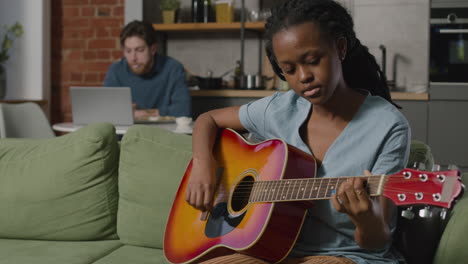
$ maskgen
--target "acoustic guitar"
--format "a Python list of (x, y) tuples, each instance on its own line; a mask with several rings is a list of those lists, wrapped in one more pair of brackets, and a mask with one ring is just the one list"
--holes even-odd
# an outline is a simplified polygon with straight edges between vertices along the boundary
[[(214, 197), (214, 207), (207, 217), (200, 211), (195, 209), (186, 202), (185, 194), (193, 163), (189, 163), (176, 195), (167, 223), (164, 241), (164, 253), (170, 263), (196, 263), (205, 259), (233, 250), (275, 263), (285, 258), (291, 250), (297, 239), (311, 200), (330, 199), (339, 185), (349, 177), (329, 178), (314, 178), (317, 168), (314, 157), (276, 138), (256, 144), (251, 144), (233, 130), (224, 129), (216, 143), (214, 153), (218, 165), (217, 176), (217, 186)], [(356, 176), (365, 178), (367, 192), (372, 196), (386, 196), (397, 205), (413, 205), (422, 204), (450, 208), (455, 198), (462, 193), (463, 187), (457, 170), (433, 172), (407, 169), (393, 175)]]

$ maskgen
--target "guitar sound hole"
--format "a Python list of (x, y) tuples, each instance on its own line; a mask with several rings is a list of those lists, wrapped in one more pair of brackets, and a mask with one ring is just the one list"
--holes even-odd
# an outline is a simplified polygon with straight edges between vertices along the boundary
[(233, 193), (231, 203), (231, 207), (234, 212), (238, 212), (244, 209), (247, 205), (249, 200), (253, 185), (255, 180), (253, 176), (249, 175), (248, 175), (241, 180), (236, 187)]

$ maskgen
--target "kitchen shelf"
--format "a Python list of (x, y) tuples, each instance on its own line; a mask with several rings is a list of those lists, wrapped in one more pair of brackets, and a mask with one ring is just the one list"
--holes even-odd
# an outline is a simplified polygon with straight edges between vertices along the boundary
[(224, 90), (193, 90), (191, 91), (191, 95), (195, 97), (259, 97), (257, 98), (265, 97), (271, 95), (275, 92), (277, 92), (277, 90), (242, 90), (226, 89)]
[[(280, 92), (277, 90), (234, 90), (192, 90), (191, 95), (195, 97), (250, 97), (259, 98), (269, 96), (276, 92)], [(428, 101), (429, 97), (428, 93), (420, 93), (398, 92), (392, 92), (391, 96), (393, 100), (407, 100), (424, 101)]]
[[(157, 31), (162, 32), (180, 32), (199, 31), (197, 32), (204, 31), (229, 31), (229, 30), (233, 31), (241, 29), (241, 22), (233, 22), (231, 23), (186, 23), (164, 24), (153, 24), (153, 26)], [(245, 22), (245, 30), (251, 30), (260, 32), (264, 30), (265, 22)]]
[(31, 102), (35, 103), (42, 107), (43, 107), (47, 106), (48, 102), (47, 100), (35, 100), (21, 99), (17, 99), (13, 100), (10, 99), (6, 100), (0, 100), (0, 103), (13, 104), (17, 104)]

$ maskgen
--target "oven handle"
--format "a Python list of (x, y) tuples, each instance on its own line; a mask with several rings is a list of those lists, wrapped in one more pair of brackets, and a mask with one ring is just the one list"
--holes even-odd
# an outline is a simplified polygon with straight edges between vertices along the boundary
[(459, 34), (468, 33), (468, 29), (441, 29), (440, 28), (439, 33), (444, 34)]

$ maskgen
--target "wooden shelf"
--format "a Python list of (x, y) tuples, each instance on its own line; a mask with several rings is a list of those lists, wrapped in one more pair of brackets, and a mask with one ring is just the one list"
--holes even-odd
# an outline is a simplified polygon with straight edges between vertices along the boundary
[[(232, 23), (186, 23), (164, 24), (153, 24), (153, 26), (157, 31), (164, 32), (174, 32), (195, 31), (227, 31), (231, 30), (232, 31), (241, 29), (241, 22), (234, 22)], [(263, 31), (265, 24), (264, 22), (245, 22), (245, 30)]]
[(226, 90), (193, 90), (191, 91), (191, 95), (195, 97), (259, 97), (257, 98), (265, 97), (271, 95), (275, 92), (278, 92), (275, 90), (236, 90), (228, 89)]
[[(195, 97), (252, 97), (259, 98), (268, 96), (280, 91), (274, 90), (192, 90), (191, 95)], [(409, 100), (424, 101), (428, 101), (429, 97), (428, 93), (418, 93), (396, 92), (392, 92), (391, 96), (393, 100)]]
[(20, 99), (16, 99), (14, 100), (0, 100), (0, 103), (15, 104), (30, 102), (36, 103), (37, 104), (42, 107), (47, 106), (48, 102), (47, 100), (36, 100)]
[(393, 100), (407, 100), (424, 101), (428, 101), (429, 99), (429, 94), (427, 93), (419, 93), (401, 92), (391, 92), (391, 96)]

